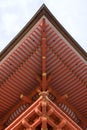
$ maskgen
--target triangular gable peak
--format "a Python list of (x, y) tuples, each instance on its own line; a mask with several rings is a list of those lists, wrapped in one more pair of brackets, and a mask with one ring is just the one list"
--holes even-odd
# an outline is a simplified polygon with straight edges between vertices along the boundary
[(87, 62), (87, 55), (86, 53), (80, 46), (70, 35), (63, 27), (52, 14), (44, 4), (41, 6), (41, 7), (34, 16), (26, 25), (20, 32), (8, 45), (1, 53), (0, 60), (2, 60), (12, 49), (12, 47), (13, 49), (15, 45), (16, 46), (21, 39), (26, 35), (26, 33), (30, 31), (34, 26), (41, 18), (41, 17), (45, 16), (50, 22), (57, 30), (58, 31), (65, 37), (65, 40), (66, 38), (68, 42), (69, 40), (69, 44), (71, 44), (73, 48), (77, 49), (76, 50), (76, 54), (78, 52)]
[[(86, 110), (87, 102), (83, 105), (87, 95), (86, 90), (86, 79), (87, 75), (86, 74), (87, 70), (86, 61), (86, 54), (64, 29), (56, 20), (44, 5), (41, 8), (34, 17), (25, 27), (14, 39), (2, 53), (1, 56), (1, 71), (2, 75), (1, 80), (1, 91), (0, 100), (1, 98), (0, 111), (1, 111), (0, 116), (3, 117), (0, 122), (3, 130), (6, 127), (6, 130), (14, 129), (13, 130), (25, 128), (30, 130), (29, 125), (27, 121), (30, 117), (26, 118), (28, 116), (26, 112), (27, 110), (31, 110), (32, 106), (34, 106), (34, 101), (37, 106), (43, 101), (36, 100), (40, 97), (38, 92), (43, 92), (49, 91), (48, 97), (49, 97), (48, 101), (50, 105), (50, 110), (52, 108), (54, 112), (58, 111), (57, 114), (57, 120), (54, 113), (51, 121), (45, 118), (46, 122), (45, 121), (46, 126), (49, 129), (55, 126), (55, 129), (61, 129), (68, 130), (66, 129), (75, 130), (80, 130), (79, 125), (82, 128), (86, 129), (87, 122), (83, 117), (87, 117), (86, 114), (87, 108)], [(38, 126), (37, 124), (37, 129), (41, 128), (42, 120), (40, 117)], [(66, 102), (67, 94), (70, 96)], [(19, 96), (22, 100), (19, 104)], [(21, 114), (22, 112), (26, 113), (25, 115)], [(70, 104), (74, 104), (72, 108)], [(76, 122), (79, 126), (78, 126), (73, 122)], [(59, 108), (63, 111), (62, 114)], [(81, 114), (78, 113), (78, 109), (79, 110)], [(57, 125), (55, 123), (58, 119)], [(62, 123), (62, 128), (57, 126), (61, 126)], [(64, 127), (62, 121), (64, 121)], [(18, 120), (20, 124), (16, 122)], [(54, 103), (57, 105), (55, 107)], [(79, 103), (80, 105), (82, 107), (79, 107)], [(81, 99), (81, 101), (77, 99)], [(54, 109), (58, 109), (56, 111)], [(40, 113), (42, 112), (40, 109)], [(23, 118), (19, 118), (23, 116)], [(54, 126), (52, 125), (54, 122)], [(30, 96), (23, 96), (28, 95)], [(70, 117), (65, 116), (67, 115)], [(63, 113), (63, 118), (62, 116)], [(32, 117), (35, 118), (37, 117)], [(13, 126), (14, 123), (14, 128)], [(28, 129), (27, 127), (28, 124)], [(49, 104), (48, 107), (49, 108)]]
[(22, 114), (10, 125), (4, 130), (25, 130), (23, 129), (30, 130), (50, 130), (48, 129), (53, 130), (81, 130), (81, 128), (77, 126), (75, 122), (74, 122), (64, 113), (48, 98), (48, 94), (50, 94), (46, 91), (44, 91), (39, 93), (40, 96), (38, 100), (33, 104)]

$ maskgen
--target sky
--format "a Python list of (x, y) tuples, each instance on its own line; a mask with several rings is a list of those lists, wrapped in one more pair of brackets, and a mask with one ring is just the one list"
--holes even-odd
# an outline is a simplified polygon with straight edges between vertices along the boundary
[(48, 8), (51, 12), (62, 25), (70, 34), (80, 45), (87, 53), (87, 0), (0, 0), (0, 52), (4, 49), (9, 42), (17, 35), (26, 24), (33, 16), (41, 6), (44, 3)]

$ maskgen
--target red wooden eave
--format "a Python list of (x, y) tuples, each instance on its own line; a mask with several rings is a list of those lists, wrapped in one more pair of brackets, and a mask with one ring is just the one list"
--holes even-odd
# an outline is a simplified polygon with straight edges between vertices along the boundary
[[(20, 118), (18, 116), (25, 110), (25, 106), (31, 108), (31, 106), (38, 98), (40, 93), (44, 92), (48, 92), (48, 98), (52, 101), (49, 100), (52, 109), (56, 108), (51, 101), (53, 102), (57, 105), (59, 111), (59, 107), (63, 111), (60, 115), (64, 112), (66, 117), (66, 115), (70, 116), (65, 120), (69, 120), (68, 119), (72, 122), (77, 122), (78, 126), (74, 123), (69, 123), (76, 126), (77, 130), (81, 127), (85, 130), (87, 126), (87, 97), (87, 68), (86, 55), (78, 45), (72, 38), (56, 20), (44, 5), (39, 11), (33, 19), (23, 30), (18, 36), (18, 38), (14, 39), (12, 44), (8, 45), (10, 46), (6, 48), (6, 51), (1, 54), (1, 67), (0, 65), (1, 73), (0, 84), (1, 88), (0, 103), (0, 117), (4, 117), (0, 121), (1, 130), (5, 123), (11, 119), (11, 120)], [(47, 127), (47, 121), (48, 125), (54, 125), (52, 121), (47, 119), (43, 117), (42, 119), (42, 127)], [(27, 127), (27, 121), (23, 120), (24, 123)], [(38, 125), (41, 121), (37, 119)], [(24, 96), (29, 94), (31, 96)], [(22, 101), (18, 98), (21, 97)], [(43, 112), (46, 111), (45, 107)], [(15, 104), (19, 104), (16, 107)], [(66, 100), (67, 96), (69, 98)], [(59, 125), (61, 126), (63, 122)], [(66, 119), (63, 116), (64, 120)], [(20, 113), (19, 115), (16, 113)]]

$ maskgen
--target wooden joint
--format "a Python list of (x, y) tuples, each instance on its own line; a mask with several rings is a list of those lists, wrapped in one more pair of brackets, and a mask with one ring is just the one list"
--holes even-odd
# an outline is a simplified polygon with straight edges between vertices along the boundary
[(45, 71), (43, 74), (42, 72), (42, 76), (46, 76), (46, 75)]
[(24, 95), (22, 93), (20, 96), (20, 99), (22, 99)]
[(42, 56), (42, 59), (46, 59), (46, 56)]
[(49, 95), (49, 91), (41, 91), (39, 94), (40, 96), (45, 97)]

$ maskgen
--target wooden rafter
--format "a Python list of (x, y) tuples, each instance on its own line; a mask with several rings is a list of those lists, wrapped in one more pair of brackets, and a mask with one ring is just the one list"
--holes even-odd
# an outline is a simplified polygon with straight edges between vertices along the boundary
[[(51, 91), (49, 90), (48, 89), (48, 85), (51, 79), (50, 77), (52, 76), (47, 77), (46, 68), (46, 30), (45, 32), (46, 28), (46, 21), (44, 17), (42, 21), (42, 27), (41, 25), (42, 29), (42, 45), (41, 43), (42, 47), (41, 45), (42, 51), (42, 78), (40, 78), (37, 74), (36, 78), (39, 83), (38, 87), (36, 88), (38, 88), (35, 93), (38, 92), (39, 93), (43, 91), (48, 91), (46, 90)], [(59, 104), (57, 103), (62, 102), (66, 104), (64, 105), (70, 106), (71, 110), (77, 114), (78, 115), (80, 115), (72, 108), (71, 107), (65, 100), (67, 97), (68, 96), (64, 95), (63, 96), (59, 98), (60, 97), (54, 94), (56, 93), (53, 93), (53, 90), (50, 92), (55, 95), (54, 96), (56, 97), (56, 103)], [(30, 103), (32, 103), (32, 99), (30, 97), (22, 96), (23, 103), (24, 102), (32, 104)], [(10, 112), (8, 113), (11, 113), (7, 115), (9, 115), (13, 113), (16, 108), (17, 108), (22, 105), (21, 104), (21, 103)], [(5, 121), (6, 121), (9, 116), (6, 116)], [(39, 113), (41, 115), (40, 111), (38, 110), (37, 110)], [(52, 109), (51, 111), (48, 113), (52, 113)], [(81, 117), (79, 119), (83, 120), (82, 119), (82, 117), (78, 116)], [(86, 125), (86, 123), (84, 123), (83, 125), (82, 123), (82, 127), (84, 124)], [(0, 129), (2, 128), (2, 125), (0, 125), (1, 126)], [(4, 123), (5, 122), (1, 123), (4, 124)], [(26, 76), (25, 79), (26, 81)], [(40, 89), (41, 86), (41, 91)], [(32, 94), (31, 97), (33, 96)]]

